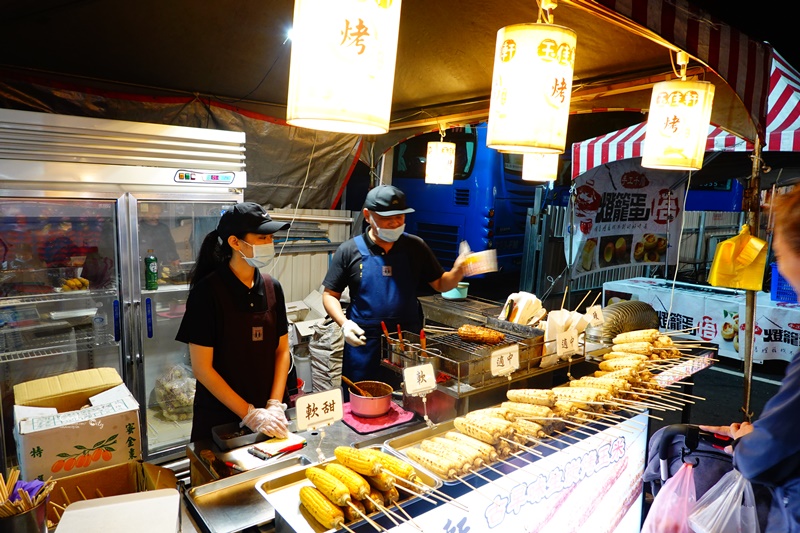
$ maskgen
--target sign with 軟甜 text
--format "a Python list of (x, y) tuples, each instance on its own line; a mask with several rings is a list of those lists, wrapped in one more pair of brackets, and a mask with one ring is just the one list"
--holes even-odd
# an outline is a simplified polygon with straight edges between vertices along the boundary
[(343, 419), (343, 402), (342, 389), (336, 388), (316, 393), (303, 395), (296, 398), (296, 404), (297, 430), (302, 431), (309, 428), (314, 429), (330, 425), (334, 422)]
[(406, 393), (410, 396), (418, 396), (426, 394), (436, 389), (436, 382), (434, 369), (430, 362), (425, 364), (407, 367), (403, 370), (404, 386)]

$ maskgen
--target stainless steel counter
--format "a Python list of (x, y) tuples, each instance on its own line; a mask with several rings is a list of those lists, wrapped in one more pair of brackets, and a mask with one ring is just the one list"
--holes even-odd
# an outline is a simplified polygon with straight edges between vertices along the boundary
[[(366, 435), (361, 435), (341, 421), (323, 429), (297, 433), (306, 438), (307, 444), (305, 448), (265, 462), (247, 452), (248, 446), (223, 451), (211, 440), (191, 443), (186, 447), (192, 470), (192, 489), (188, 490), (184, 501), (198, 530), (207, 533), (231, 533), (251, 528), (264, 532), (273, 531), (274, 509), (257, 491), (256, 486), (277, 473), (276, 466), (282, 469), (299, 468), (321, 459), (332, 457), (335, 447), (343, 445), (358, 447), (380, 444), (394, 436), (426, 427), (424, 422), (416, 417), (409, 422)], [(244, 468), (245, 472), (225, 471), (218, 476), (199, 455), (203, 449), (209, 449), (223, 462), (229, 462)], [(296, 417), (293, 408), (286, 412), (290, 420), (289, 431), (296, 429)]]

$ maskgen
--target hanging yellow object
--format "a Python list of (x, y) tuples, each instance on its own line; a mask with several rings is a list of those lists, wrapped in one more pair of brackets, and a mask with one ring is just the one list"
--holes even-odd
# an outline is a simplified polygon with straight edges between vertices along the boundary
[(751, 235), (749, 225), (744, 224), (738, 235), (722, 242), (717, 245), (708, 280), (711, 285), (737, 289), (754, 290), (762, 290), (763, 281), (767, 258), (767, 243), (762, 240)]

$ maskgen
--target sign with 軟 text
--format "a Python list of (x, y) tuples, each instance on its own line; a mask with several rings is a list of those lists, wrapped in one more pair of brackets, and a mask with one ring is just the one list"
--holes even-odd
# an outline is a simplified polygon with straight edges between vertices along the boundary
[(404, 386), (406, 393), (411, 396), (424, 395), (436, 389), (436, 382), (434, 369), (430, 362), (425, 364), (407, 367), (403, 370)]

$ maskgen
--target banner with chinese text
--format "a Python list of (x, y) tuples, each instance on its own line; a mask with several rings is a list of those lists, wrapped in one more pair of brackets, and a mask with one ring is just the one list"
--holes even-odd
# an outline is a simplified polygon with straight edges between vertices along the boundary
[[(671, 281), (649, 278), (635, 278), (604, 283), (604, 305), (627, 300), (637, 300), (650, 304), (658, 315), (661, 331), (674, 331), (695, 328), (682, 335), (717, 344), (720, 356), (743, 359), (746, 309), (745, 291), (709, 287), (677, 282), (673, 293)], [(758, 291), (756, 295), (756, 319), (753, 334), (753, 359), (757, 364), (772, 359), (790, 361), (800, 346), (800, 304), (771, 301), (769, 292)]]
[(592, 169), (576, 178), (573, 198), (575, 217), (565, 216), (565, 251), (567, 263), (572, 265), (572, 279), (611, 269), (647, 264), (664, 265), (667, 259), (671, 265), (675, 263), (686, 186), (681, 185), (671, 190), (684, 174), (679, 172), (647, 169), (641, 167), (638, 159), (621, 160)]
[[(493, 531), (534, 533), (562, 533), (566, 531), (596, 531), (598, 523), (604, 525), (603, 531), (620, 533), (639, 532), (641, 525), (642, 478), (647, 450), (647, 420), (643, 414), (630, 419), (540, 459), (536, 460), (487, 483), (477, 476), (469, 480), (477, 488), (458, 497), (456, 501), (466, 507), (468, 511), (454, 505), (441, 505), (413, 519), (427, 530), (447, 533), (472, 533)], [(411, 524), (405, 523), (388, 531), (394, 532), (417, 532)]]

